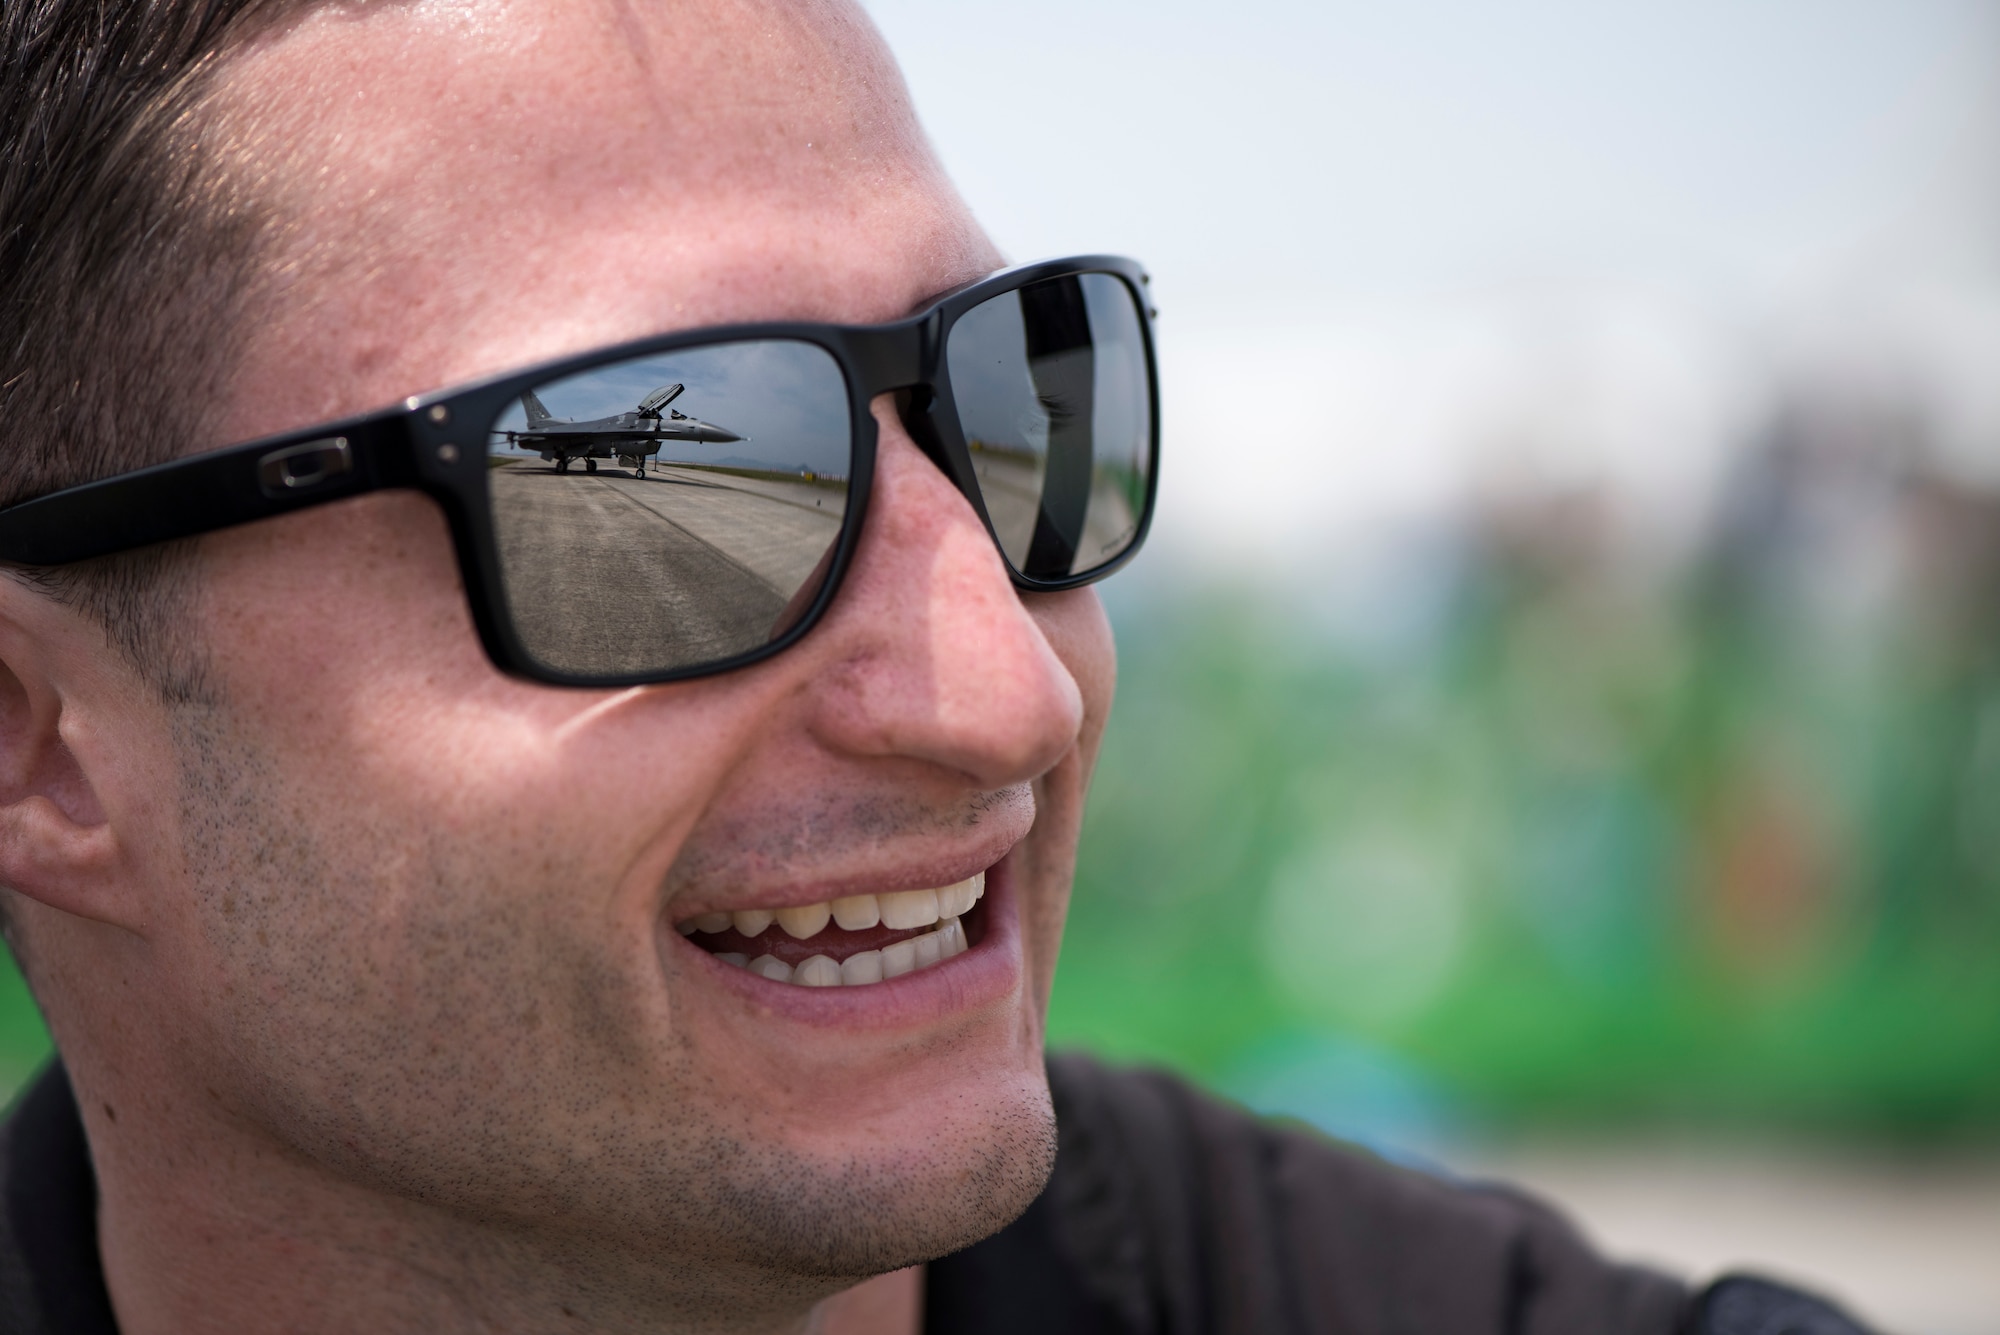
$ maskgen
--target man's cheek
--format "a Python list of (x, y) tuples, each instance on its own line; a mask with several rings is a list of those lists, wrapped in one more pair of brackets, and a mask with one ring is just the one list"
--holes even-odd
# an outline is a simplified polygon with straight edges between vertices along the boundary
[(1083, 697), (1086, 715), (1082, 740), (1088, 753), (1093, 756), (1115, 692), (1116, 652), (1112, 631), (1095, 586), (1060, 593), (1023, 595), (1023, 601), (1051, 648), (1069, 671)]
[(1079, 748), (1032, 785), (1038, 814), (1032, 834), (1013, 851), (1023, 892), (1017, 899), (1028, 962), (1030, 993), (1038, 1009), (1046, 1012), (1069, 902), (1089, 766), (1088, 759)]

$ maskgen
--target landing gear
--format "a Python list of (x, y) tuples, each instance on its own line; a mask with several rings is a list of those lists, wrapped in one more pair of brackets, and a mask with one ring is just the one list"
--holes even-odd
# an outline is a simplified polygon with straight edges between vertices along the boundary
[(635, 475), (637, 479), (642, 480), (646, 477), (646, 471), (644, 465), (642, 464), (636, 468)]
[(558, 458), (556, 465), (556, 471), (560, 474), (567, 473), (571, 462), (570, 457), (566, 455), (563, 455)]
[(595, 474), (598, 470), (597, 461), (594, 459), (586, 459), (585, 462), (586, 473)]

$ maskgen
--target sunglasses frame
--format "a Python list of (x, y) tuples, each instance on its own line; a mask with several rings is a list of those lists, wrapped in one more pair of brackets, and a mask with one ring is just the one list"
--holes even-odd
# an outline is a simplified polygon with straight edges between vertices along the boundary
[[(396, 406), (262, 438), (62, 490), (0, 510), (0, 561), (27, 566), (59, 566), (248, 523), (383, 490), (412, 489), (431, 497), (445, 512), (473, 620), (486, 655), (503, 671), (548, 684), (599, 688), (649, 684), (718, 674), (767, 659), (797, 642), (817, 624), (841, 587), (865, 522), (879, 437), (870, 405), (879, 394), (894, 393), (904, 429), (978, 513), (1018, 589), (1053, 592), (1087, 585), (1117, 570), (1138, 551), (1149, 531), (1157, 487), (1159, 440), (1158, 382), (1147, 274), (1133, 259), (1095, 254), (1010, 267), (942, 295), (908, 318), (875, 326), (772, 322), (707, 327), (638, 339), (407, 399)], [(780, 636), (745, 653), (697, 666), (638, 673), (581, 674), (554, 669), (527, 653), (507, 609), (487, 481), (488, 429), (522, 393), (548, 382), (628, 359), (694, 347), (756, 340), (787, 340), (815, 345), (834, 357), (847, 387), (852, 439), (847, 506), (830, 567), (810, 607)], [(951, 395), (945, 347), (959, 316), (992, 298), (1046, 279), (1105, 273), (1125, 283), (1138, 311), (1149, 385), (1146, 497), (1132, 541), (1114, 558), (1080, 575), (1051, 580), (1026, 577), (1006, 557), (985, 506)]]

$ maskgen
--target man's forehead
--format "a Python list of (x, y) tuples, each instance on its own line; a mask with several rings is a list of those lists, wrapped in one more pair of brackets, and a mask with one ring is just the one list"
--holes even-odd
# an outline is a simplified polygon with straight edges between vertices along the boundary
[[(233, 60), (218, 98), (218, 117), (284, 221), (276, 290), (247, 356), (229, 435), (257, 435), (584, 347), (672, 327), (763, 318), (883, 319), (997, 261), (934, 163), (892, 62), (864, 18), (847, 6), (789, 1), (421, 0), (319, 8)], [(306, 363), (325, 374), (282, 411), (257, 393), (258, 375)]]

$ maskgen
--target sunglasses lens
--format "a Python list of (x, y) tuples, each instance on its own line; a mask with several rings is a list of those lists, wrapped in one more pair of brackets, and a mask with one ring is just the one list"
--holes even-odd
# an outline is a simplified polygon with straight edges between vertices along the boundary
[(679, 671), (719, 664), (781, 637), (810, 608), (826, 577), (846, 511), (852, 447), (848, 391), (837, 361), (817, 345), (789, 340), (754, 340), (645, 355), (551, 380), (519, 395), (490, 427), (487, 477), (504, 593), (514, 629), (530, 656), (557, 672), (597, 676)]
[(1154, 465), (1151, 376), (1139, 297), (1122, 278), (1104, 272), (1049, 279), (999, 295), (963, 313), (953, 326), (945, 348), (953, 398), (990, 519), (1007, 560), (1025, 577), (1052, 580), (1084, 575), (1112, 562), (1130, 548), (1140, 533)]

